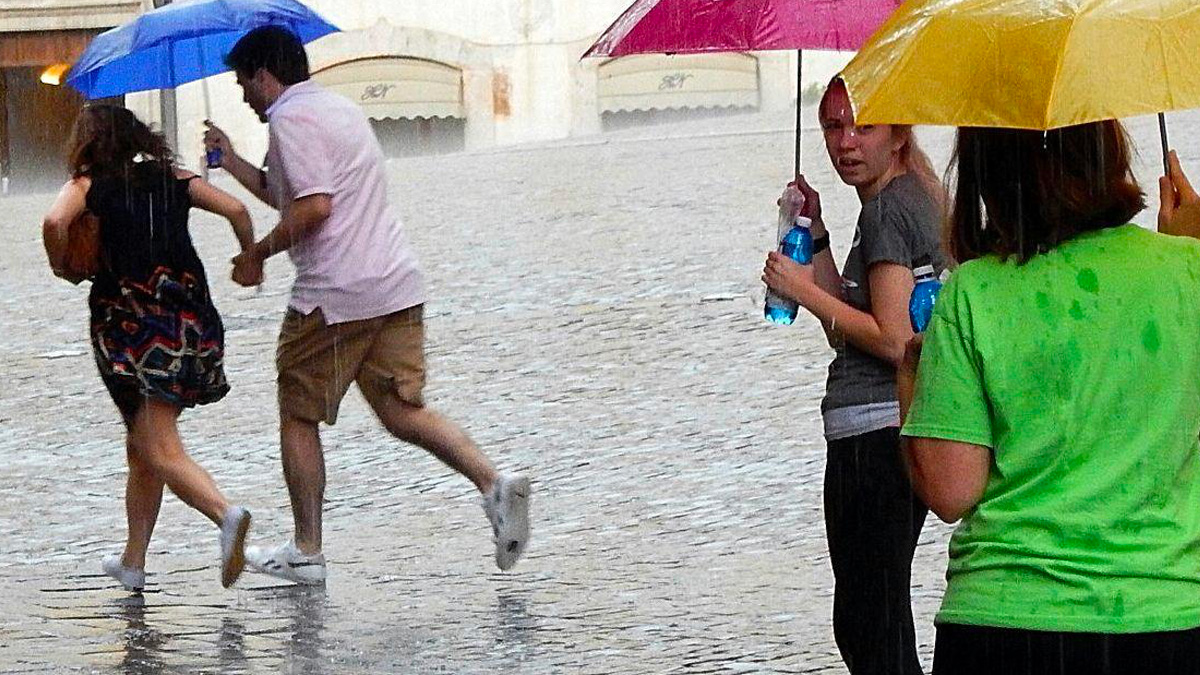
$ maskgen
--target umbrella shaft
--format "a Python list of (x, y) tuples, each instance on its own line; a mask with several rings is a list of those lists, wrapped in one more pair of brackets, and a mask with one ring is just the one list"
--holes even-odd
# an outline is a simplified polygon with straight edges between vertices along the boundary
[(1169, 153), (1169, 145), (1166, 126), (1165, 114), (1161, 112), (1158, 115), (1161, 143), (1162, 147), (1164, 172), (1164, 176), (1170, 176)]
[(797, 86), (796, 109), (795, 149), (794, 158), (794, 168), (793, 177), (799, 177), (801, 173), (802, 159), (802, 108), (803, 86), (803, 50), (797, 50)]

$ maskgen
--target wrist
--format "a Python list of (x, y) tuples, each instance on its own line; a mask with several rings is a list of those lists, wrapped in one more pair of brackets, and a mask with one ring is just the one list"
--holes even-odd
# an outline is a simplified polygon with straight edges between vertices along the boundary
[(793, 290), (791, 299), (804, 308), (812, 312), (817, 299), (816, 297), (820, 292), (819, 288), (812, 280), (806, 280), (797, 284)]

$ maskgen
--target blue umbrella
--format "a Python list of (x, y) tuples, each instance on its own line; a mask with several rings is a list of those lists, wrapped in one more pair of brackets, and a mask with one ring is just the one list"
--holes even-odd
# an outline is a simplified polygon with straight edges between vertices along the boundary
[(289, 28), (305, 43), (340, 30), (303, 4), (294, 0), (182, 0), (145, 13), (128, 23), (98, 35), (71, 69), (67, 82), (89, 99), (109, 97), (145, 90), (171, 88), (227, 71), (224, 59), (235, 43), (252, 29), (267, 25), (277, 25)]

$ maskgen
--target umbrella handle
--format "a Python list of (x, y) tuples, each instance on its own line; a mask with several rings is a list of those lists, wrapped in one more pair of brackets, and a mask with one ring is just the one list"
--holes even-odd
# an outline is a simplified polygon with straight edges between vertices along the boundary
[(1158, 116), (1161, 143), (1162, 149), (1164, 173), (1165, 176), (1170, 176), (1169, 153), (1169, 146), (1166, 127), (1165, 114), (1161, 111)]

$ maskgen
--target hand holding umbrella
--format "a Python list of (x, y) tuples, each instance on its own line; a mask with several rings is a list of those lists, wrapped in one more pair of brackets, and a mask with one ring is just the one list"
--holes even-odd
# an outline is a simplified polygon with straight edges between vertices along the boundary
[(1158, 230), (1162, 233), (1181, 236), (1189, 236), (1200, 239), (1200, 197), (1182, 170), (1177, 154), (1172, 150), (1168, 156), (1168, 174), (1159, 179), (1160, 195), (1160, 208), (1158, 218)]

